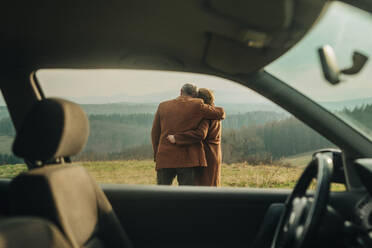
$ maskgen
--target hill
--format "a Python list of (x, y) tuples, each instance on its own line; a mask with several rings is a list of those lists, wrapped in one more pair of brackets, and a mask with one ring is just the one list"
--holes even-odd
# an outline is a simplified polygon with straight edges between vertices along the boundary
[(288, 164), (292, 166), (305, 166), (310, 162), (312, 157), (313, 151), (309, 152), (307, 152), (294, 155), (286, 157), (281, 160), (284, 164)]
[[(155, 113), (158, 105), (160, 101), (156, 102), (136, 102), (132, 101), (124, 102), (117, 102), (107, 103), (116, 99), (105, 98), (105, 103), (93, 104), (80, 104), (80, 105), (88, 115), (95, 114), (105, 115), (116, 114), (123, 114), (121, 115), (140, 113)], [(264, 111), (271, 112), (275, 112), (289, 116), (287, 112), (280, 107), (270, 102), (246, 102), (238, 103), (226, 102), (222, 96), (220, 101), (216, 101), (216, 105), (224, 107), (227, 115), (236, 114), (243, 114), (249, 112)], [(372, 98), (363, 98), (361, 99), (356, 99), (341, 101), (335, 101), (321, 102), (319, 103), (333, 111), (339, 111), (345, 108), (351, 109), (372, 103)], [(8, 108), (4, 106), (0, 106), (0, 119), (9, 117)], [(81, 102), (79, 98), (74, 102)]]
[(0, 106), (0, 120), (4, 118), (9, 118), (9, 114), (8, 110), (6, 106)]
[[(158, 103), (140, 103), (122, 102), (120, 103), (92, 104), (81, 104), (82, 108), (85, 110), (88, 115), (95, 114), (105, 115), (116, 114), (124, 114), (151, 113), (155, 113), (158, 107)], [(227, 115), (236, 114), (241, 114), (249, 112), (276, 112), (282, 114), (286, 113), (281, 108), (273, 104), (257, 103), (242, 104), (224, 103), (216, 103), (217, 106), (223, 106), (227, 114)]]
[(321, 102), (321, 105), (325, 106), (325, 107), (330, 109), (334, 111), (338, 111), (342, 110), (346, 108), (351, 109), (365, 105), (372, 104), (372, 98), (363, 98), (361, 99), (356, 99), (341, 101), (335, 101)]
[(123, 115), (143, 113), (155, 113), (157, 109), (158, 104), (148, 103), (129, 103), (123, 102), (121, 103), (117, 103), (95, 104), (82, 104), (80, 105), (88, 115), (105, 115), (118, 114)]
[(8, 136), (0, 135), (0, 154), (12, 154), (11, 149), (14, 137)]

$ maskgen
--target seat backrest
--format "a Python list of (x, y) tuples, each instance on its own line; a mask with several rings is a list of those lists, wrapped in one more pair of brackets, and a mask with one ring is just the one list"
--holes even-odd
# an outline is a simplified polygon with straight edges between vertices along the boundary
[(51, 223), (47, 221), (37, 218), (8, 218), (0, 221), (0, 248), (23, 248), (27, 247), (32, 248), (67, 248), (72, 247), (65, 239), (56, 227)]
[[(31, 170), (18, 176), (12, 181), (9, 191), (9, 207), (11, 215), (36, 216), (48, 219), (59, 228), (73, 247), (131, 247), (131, 243), (116, 216), (109, 202), (103, 192), (83, 167), (59, 164), (60, 165), (51, 165)], [(82, 109), (74, 103), (61, 99), (52, 98), (43, 100), (35, 104), (23, 122), (22, 126), (16, 136), (13, 146), (13, 152), (33, 165), (55, 163), (78, 153), (84, 148), (88, 135), (89, 126), (88, 119)]]
[(72, 243), (73, 247), (132, 247), (130, 240), (119, 222), (108, 200), (103, 192), (83, 167), (70, 165), (52, 165), (27, 172), (19, 175), (11, 182), (9, 195), (10, 213), (17, 216), (36, 216), (48, 219), (57, 225), (68, 240)]

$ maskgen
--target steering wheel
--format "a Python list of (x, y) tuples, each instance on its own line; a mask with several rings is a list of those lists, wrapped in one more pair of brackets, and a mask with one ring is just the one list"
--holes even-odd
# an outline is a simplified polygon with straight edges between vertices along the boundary
[[(333, 169), (333, 163), (331, 158), (325, 153), (318, 153), (313, 156), (312, 160), (308, 165), (299, 179), (292, 193), (287, 199), (285, 203), (285, 208), (281, 216), (275, 232), (271, 248), (302, 248), (306, 247), (314, 236), (320, 224), (321, 219), (326, 209), (329, 198), (330, 186)], [(316, 189), (313, 197), (307, 196), (306, 191), (315, 177), (317, 181)]]

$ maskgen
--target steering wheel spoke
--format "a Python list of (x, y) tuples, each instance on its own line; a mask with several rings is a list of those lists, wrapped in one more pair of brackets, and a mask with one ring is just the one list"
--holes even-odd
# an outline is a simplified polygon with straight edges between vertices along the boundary
[(300, 225), (296, 227), (296, 240), (299, 240), (302, 236), (303, 235), (304, 227), (303, 225)]

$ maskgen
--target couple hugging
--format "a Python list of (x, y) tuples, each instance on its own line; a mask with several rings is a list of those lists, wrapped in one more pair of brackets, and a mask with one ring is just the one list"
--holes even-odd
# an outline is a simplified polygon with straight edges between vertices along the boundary
[(225, 113), (223, 109), (219, 107), (214, 107), (214, 95), (210, 90), (202, 88), (198, 90), (196, 86), (192, 84), (185, 84), (181, 89), (180, 96), (175, 99), (160, 103), (156, 112), (151, 133), (154, 155), (154, 159), (156, 163), (157, 179), (157, 184), (162, 185), (171, 185), (176, 175), (179, 185), (193, 185), (216, 186), (220, 185), (221, 147), (221, 120), (225, 118)]

